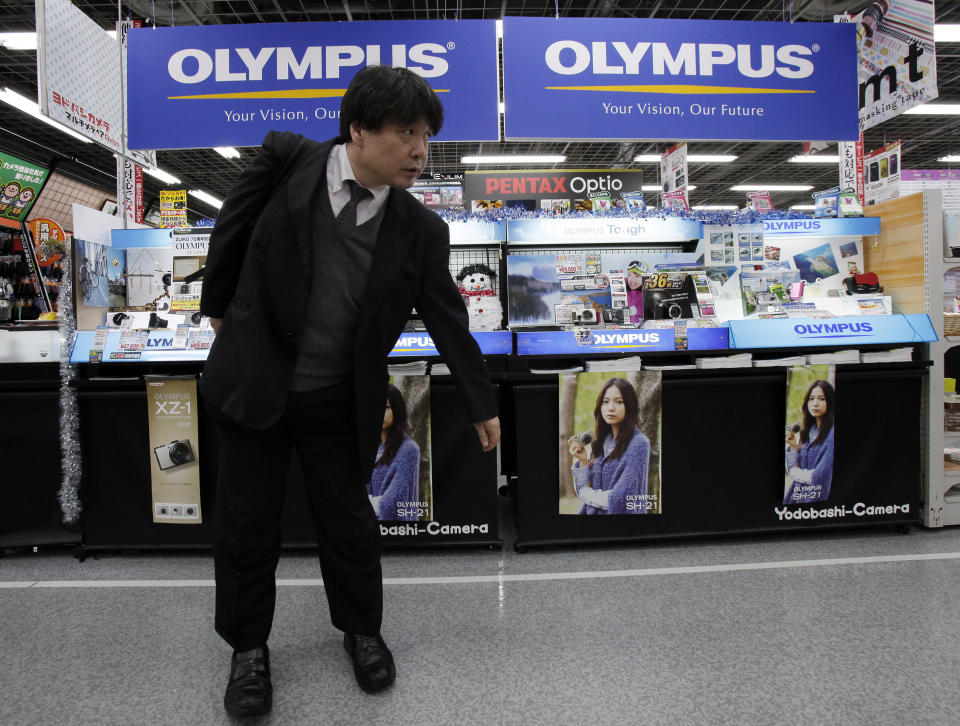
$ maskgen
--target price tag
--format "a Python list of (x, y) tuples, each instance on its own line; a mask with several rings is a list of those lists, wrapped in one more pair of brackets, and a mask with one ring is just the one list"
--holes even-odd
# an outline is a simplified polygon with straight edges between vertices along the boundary
[(139, 330), (133, 330), (125, 329), (121, 331), (118, 350), (110, 354), (110, 360), (139, 359), (146, 347), (148, 338), (149, 331), (145, 329)]
[(108, 326), (98, 326), (95, 333), (94, 339), (89, 351), (89, 363), (98, 363), (102, 362), (104, 348), (109, 328)]
[(171, 348), (177, 350), (181, 350), (185, 349), (187, 345), (188, 335), (191, 328), (190, 324), (181, 324), (176, 327), (176, 329)]
[(187, 348), (191, 350), (207, 350), (211, 347), (216, 335), (215, 331), (211, 328), (191, 328), (188, 335)]

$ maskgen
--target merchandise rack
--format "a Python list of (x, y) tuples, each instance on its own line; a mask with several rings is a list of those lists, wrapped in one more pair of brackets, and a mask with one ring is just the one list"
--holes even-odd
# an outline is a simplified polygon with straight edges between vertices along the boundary
[(960, 260), (944, 257), (942, 190), (932, 189), (878, 204), (868, 210), (881, 218), (881, 234), (866, 243), (864, 252), (867, 269), (878, 274), (886, 292), (893, 295), (900, 312), (926, 313), (940, 339), (922, 347), (922, 354), (930, 365), (930, 375), (925, 384), (922, 399), (922, 428), (925, 441), (922, 464), (923, 478), (923, 524), (929, 528), (960, 524), (960, 496), (950, 491), (960, 483), (960, 467), (944, 462), (943, 450), (948, 440), (960, 446), (960, 433), (945, 433), (944, 428), (943, 397), (944, 355), (950, 348), (960, 343), (960, 336), (943, 336), (943, 274), (947, 269), (960, 267)]

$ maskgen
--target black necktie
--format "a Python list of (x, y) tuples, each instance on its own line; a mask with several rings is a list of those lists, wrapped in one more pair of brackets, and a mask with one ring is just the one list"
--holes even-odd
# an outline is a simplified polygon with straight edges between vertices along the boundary
[(345, 181), (350, 190), (350, 199), (342, 209), (336, 218), (336, 224), (341, 233), (346, 233), (354, 229), (357, 224), (357, 207), (360, 202), (373, 196), (371, 192), (354, 180), (349, 179)]

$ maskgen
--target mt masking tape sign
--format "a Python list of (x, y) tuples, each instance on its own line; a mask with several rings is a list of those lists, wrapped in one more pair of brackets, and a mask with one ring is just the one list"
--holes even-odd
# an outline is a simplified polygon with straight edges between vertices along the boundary
[(508, 139), (572, 139), (805, 140), (854, 140), (859, 137), (857, 98), (857, 52), (855, 28), (844, 24), (684, 20), (533, 18), (505, 18), (503, 34), (505, 134)]
[(291, 131), (322, 141), (338, 135), (340, 101), (354, 74), (365, 66), (381, 64), (407, 67), (425, 79), (437, 93), (444, 107), (445, 123), (436, 139), (447, 141), (498, 140), (497, 40), (494, 20), (463, 20), (459, 21), (373, 21), (358, 23), (288, 23), (194, 26), (134, 29), (129, 32), (127, 87), (129, 142), (130, 148), (186, 148), (258, 145), (269, 130)]

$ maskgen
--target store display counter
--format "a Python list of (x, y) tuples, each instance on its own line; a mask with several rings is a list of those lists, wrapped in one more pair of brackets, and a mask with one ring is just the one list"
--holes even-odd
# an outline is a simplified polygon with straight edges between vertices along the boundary
[(827, 502), (800, 507), (784, 505), (784, 439), (786, 368), (756, 368), (705, 370), (663, 370), (661, 450), (652, 452), (651, 466), (661, 466), (661, 514), (582, 515), (558, 513), (559, 465), (570, 466), (565, 442), (558, 442), (559, 382), (557, 376), (517, 376), (512, 388), (517, 437), (516, 517), (518, 550), (541, 546), (641, 540), (686, 535), (701, 535), (879, 524), (906, 525), (920, 521), (922, 438), (921, 429), (922, 391), (928, 372), (926, 362), (837, 366), (834, 485)]
[[(82, 498), (83, 502), (84, 537), (80, 555), (96, 550), (204, 548), (211, 546), (219, 450), (215, 427), (201, 401), (197, 407), (198, 442), (195, 446), (200, 469), (201, 524), (154, 523), (151, 499), (151, 447), (148, 428), (148, 398), (144, 376), (200, 376), (206, 351), (164, 350), (164, 346), (173, 340), (174, 331), (150, 331), (137, 358), (120, 349), (121, 331), (110, 331), (103, 339), (103, 363), (89, 363), (93, 331), (79, 333), (70, 358), (78, 363), (80, 433), (83, 456)], [(497, 518), (497, 460), (494, 454), (483, 454), (465, 414), (452, 376), (433, 376), (430, 381), (430, 460), (432, 476), (432, 519), (408, 522), (381, 522), (383, 544), (386, 548), (451, 545), (501, 547)], [(299, 462), (292, 456), (285, 482), (287, 490), (282, 529), (285, 548), (314, 548), (316, 537), (305, 494)], [(390, 362), (437, 357), (427, 334), (410, 333), (401, 338)], [(477, 335), (483, 349), (507, 352), (513, 347), (511, 334)], [(486, 359), (494, 377), (505, 367), (494, 354)], [(110, 351), (121, 352), (121, 357), (110, 360)]]

